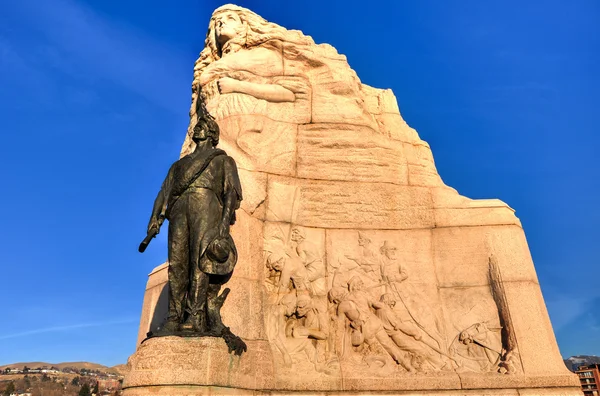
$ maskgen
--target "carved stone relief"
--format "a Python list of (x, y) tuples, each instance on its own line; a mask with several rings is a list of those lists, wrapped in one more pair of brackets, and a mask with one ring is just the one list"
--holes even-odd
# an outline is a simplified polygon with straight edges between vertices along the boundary
[(353, 231), (341, 230), (327, 231), (327, 239), (324, 230), (297, 226), (284, 223), (266, 222), (265, 227), (265, 282), (269, 303), (266, 325), (269, 341), (286, 368), (298, 368), (327, 375), (336, 373), (342, 367), (376, 376), (404, 373), (485, 372), (516, 373), (519, 369), (518, 354), (510, 326), (510, 318), (504, 297), (497, 263), (490, 258), (490, 285), (471, 288), (448, 288), (439, 292), (429, 246), (431, 242), (427, 231)]
[(324, 230), (309, 229), (284, 223), (266, 222), (265, 227), (264, 240), (265, 286), (267, 292), (268, 306), (265, 321), (268, 337), (276, 353), (283, 361), (284, 368), (291, 368), (295, 364), (305, 367), (309, 366), (311, 371), (327, 373), (331, 372), (328, 363), (330, 349), (328, 345), (329, 337), (329, 317), (327, 313), (326, 292), (327, 294), (326, 265), (324, 259)]

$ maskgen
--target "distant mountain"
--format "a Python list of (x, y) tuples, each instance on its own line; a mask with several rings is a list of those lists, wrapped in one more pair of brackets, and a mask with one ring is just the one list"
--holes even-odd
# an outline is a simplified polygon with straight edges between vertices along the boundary
[(73, 368), (79, 370), (83, 369), (90, 370), (97, 370), (102, 372), (115, 374), (119, 375), (123, 375), (125, 369), (125, 365), (120, 365), (113, 367), (108, 367), (100, 364), (88, 362), (70, 362), (58, 363), (36, 362), (21, 362), (0, 366), (0, 370), (7, 368), (11, 368), (22, 369), (26, 366), (31, 369), (35, 369), (41, 367), (46, 367), (48, 368), (55, 367), (61, 370), (68, 368)]
[(570, 371), (576, 371), (580, 366), (585, 365), (600, 364), (600, 357), (593, 355), (577, 355), (564, 360), (565, 364)]

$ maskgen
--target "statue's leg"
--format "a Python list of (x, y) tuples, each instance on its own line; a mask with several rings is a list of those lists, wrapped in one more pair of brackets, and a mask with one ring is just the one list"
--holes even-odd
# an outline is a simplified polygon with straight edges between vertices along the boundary
[(190, 286), (187, 298), (187, 308), (188, 316), (185, 322), (181, 325), (182, 330), (191, 332), (204, 334), (207, 330), (206, 308), (207, 300), (207, 292), (209, 285), (209, 277), (199, 269), (197, 265), (193, 265), (191, 273)]
[(178, 330), (179, 325), (183, 320), (186, 295), (188, 287), (189, 261), (189, 235), (186, 216), (182, 211), (174, 210), (173, 209), (169, 223), (168, 236), (168, 256), (169, 264), (168, 271), (169, 293), (169, 308), (167, 321), (161, 327), (154, 335), (167, 335), (172, 334)]
[(207, 306), (207, 295), (209, 283), (209, 276), (203, 272), (201, 263), (205, 260), (205, 253), (201, 254), (202, 246), (207, 243), (206, 238), (206, 233), (216, 226), (213, 225), (212, 217), (207, 213), (211, 209), (210, 204), (210, 197), (202, 192), (200, 193), (187, 193), (188, 203), (188, 218), (190, 234), (189, 241), (190, 241), (189, 258), (190, 266), (189, 270), (190, 284), (188, 290), (186, 310), (188, 314), (186, 321), (182, 326), (182, 330), (198, 333), (205, 334), (207, 330), (207, 320), (206, 316)]

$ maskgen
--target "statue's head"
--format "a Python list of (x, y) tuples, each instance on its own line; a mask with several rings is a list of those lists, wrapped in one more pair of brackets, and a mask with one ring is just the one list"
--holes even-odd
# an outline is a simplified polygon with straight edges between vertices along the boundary
[(277, 250), (268, 254), (267, 259), (267, 267), (274, 270), (278, 271), (282, 271), (284, 267), (285, 263), (285, 252), (282, 248), (281, 250)]
[(300, 242), (306, 239), (305, 231), (297, 227), (294, 227), (291, 232), (291, 240), (295, 242)]
[(284, 295), (283, 296), (279, 302), (279, 304), (283, 306), (284, 307), (284, 311), (286, 316), (290, 316), (293, 315), (296, 309), (296, 297), (294, 293), (288, 293)]
[(226, 55), (247, 47), (253, 43), (255, 45), (263, 41), (258, 38), (264, 30), (264, 26), (269, 25), (275, 25), (269, 23), (261, 17), (248, 9), (230, 4), (228, 4), (215, 9), (209, 22), (209, 26), (205, 42), (205, 47), (201, 54), (200, 60), (211, 62), (217, 60)]
[(309, 295), (305, 294), (301, 294), (297, 296), (296, 307), (296, 312), (298, 317), (304, 317), (309, 312), (312, 307), (312, 300)]
[(200, 117), (193, 130), (192, 139), (196, 144), (207, 139), (211, 139), (213, 147), (217, 146), (219, 139), (220, 132), (219, 131), (219, 127), (216, 121), (209, 117)]
[(345, 296), (347, 292), (346, 289), (343, 288), (339, 286), (334, 286), (329, 290), (328, 295), (328, 299), (331, 303), (338, 304), (343, 301)]
[(194, 69), (194, 85), (199, 84), (199, 76), (208, 65), (232, 53), (257, 46), (272, 40), (284, 40), (300, 44), (314, 44), (311, 38), (303, 35), (300, 31), (288, 30), (276, 24), (267, 21), (257, 14), (248, 9), (231, 4), (226, 4), (216, 9), (211, 16), (205, 42), (205, 46), (196, 62)]
[(395, 307), (396, 301), (394, 297), (391, 293), (384, 293), (380, 298), (380, 302), (382, 302), (391, 308)]
[(214, 14), (210, 23), (213, 31), (212, 33), (215, 44), (218, 50), (223, 54), (223, 50), (228, 47), (229, 43), (239, 41), (243, 38), (245, 38), (247, 25), (245, 21), (242, 20), (242, 13), (233, 9), (226, 8), (222, 11)]
[(359, 246), (366, 246), (371, 243), (371, 240), (367, 237), (361, 232), (359, 230), (358, 235), (358, 242)]
[(396, 248), (393, 246), (386, 240), (384, 243), (380, 248), (380, 253), (386, 257), (391, 260), (396, 260)]
[(350, 292), (358, 291), (363, 290), (364, 286), (364, 283), (361, 278), (357, 276), (353, 276), (348, 282), (348, 288)]

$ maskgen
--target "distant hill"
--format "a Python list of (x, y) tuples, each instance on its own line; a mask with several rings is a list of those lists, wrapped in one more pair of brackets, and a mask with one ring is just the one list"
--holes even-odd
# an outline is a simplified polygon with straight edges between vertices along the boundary
[(572, 356), (564, 360), (564, 362), (568, 369), (573, 372), (577, 370), (579, 366), (585, 365), (600, 364), (600, 357), (593, 355), (578, 355), (576, 356)]
[(111, 368), (118, 374), (124, 376), (127, 372), (128, 371), (127, 366), (126, 364), (122, 364), (114, 366)]
[(83, 369), (92, 370), (96, 370), (107, 373), (111, 373), (119, 375), (123, 375), (125, 370), (126, 365), (120, 365), (113, 367), (108, 367), (100, 364), (88, 362), (70, 362), (58, 363), (36, 362), (20, 362), (1, 366), (0, 365), (0, 370), (10, 367), (11, 368), (23, 369), (26, 366), (32, 369), (45, 366), (46, 368), (56, 367), (61, 370), (69, 367), (80, 370)]

